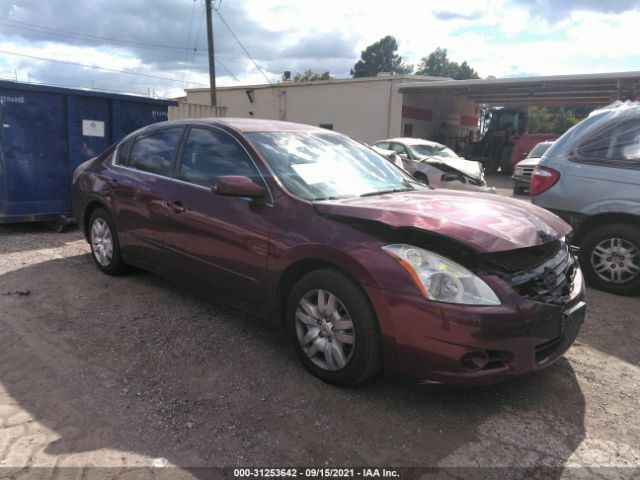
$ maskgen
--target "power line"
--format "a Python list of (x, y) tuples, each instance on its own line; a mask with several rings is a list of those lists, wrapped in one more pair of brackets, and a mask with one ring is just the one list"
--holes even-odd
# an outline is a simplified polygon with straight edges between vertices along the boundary
[[(184, 50), (186, 54), (185, 71), (184, 70), (182, 83), (189, 83), (196, 56), (201, 55), (206, 55), (206, 52), (197, 52), (199, 38), (202, 27), (202, 16), (201, 14), (198, 31), (194, 37), (196, 42), (194, 48), (186, 47), (180, 47), (142, 42), (130, 41), (112, 38), (65, 31), (28, 23), (0, 17), (0, 25), (11, 28), (23, 29), (40, 33), (64, 37), (98, 39), (116, 45), (120, 44), (148, 49), (168, 49), (176, 51)], [(236, 81), (240, 81), (231, 71), (231, 70), (216, 57), (216, 62)], [(190, 30), (192, 33), (193, 21), (193, 14), (197, 0), (194, 0)], [(244, 62), (230, 59), (224, 61), (239, 64), (243, 64)], [(4, 22), (16, 22), (22, 25), (11, 25)], [(188, 42), (190, 43), (191, 33), (190, 33)], [(184, 81), (185, 75), (188, 81)], [(188, 68), (186, 65), (187, 61), (189, 64)]]
[(223, 17), (218, 9), (214, 10), (230, 33), (247, 56), (253, 63), (260, 72), (265, 78), (270, 85), (272, 82), (270, 79), (247, 50), (242, 43), (235, 34), (231, 28), (227, 23)]
[(200, 38), (200, 34), (204, 18), (203, 17), (205, 12), (205, 8), (203, 8), (200, 15), (199, 20), (198, 30), (195, 39), (195, 44), (190, 64), (186, 83), (189, 83), (190, 77), (191, 79), (191, 74), (195, 59), (197, 53), (198, 43)]
[(72, 32), (15, 20), (4, 17), (0, 17), (0, 21), (5, 27), (19, 28), (34, 31), (38, 33), (44, 33), (61, 36), (80, 38), (86, 38), (104, 41), (109, 43), (113, 43), (129, 45), (144, 48), (165, 49), (177, 51), (182, 51), (189, 50), (188, 48), (163, 44), (158, 44), (154, 43), (120, 39), (111, 37), (107, 37), (84, 33)]
[(193, 27), (193, 22), (195, 10), (195, 5), (196, 7), (197, 0), (193, 0), (192, 8), (191, 13), (190, 24), (186, 46), (185, 51), (185, 66), (183, 70), (182, 78), (183, 84), (186, 73), (187, 69), (187, 65), (189, 61), (189, 47), (191, 39), (191, 35)]
[[(119, 90), (114, 89), (110, 89), (98, 87), (89, 87), (84, 85), (78, 84), (65, 83), (55, 82), (42, 82), (34, 80), (30, 80), (29, 83), (30, 84), (49, 86), (66, 87), (70, 87), (77, 88), (90, 91), (94, 90), (107, 92), (112, 93), (116, 93), (141, 96), (148, 97), (149, 95), (145, 93), (140, 92)], [(0, 77), (0, 79), (9, 81), (16, 82), (15, 77)]]
[[(173, 78), (154, 75), (108, 68), (92, 65), (83, 64), (65, 60), (61, 60), (13, 52), (2, 50), (0, 50), (0, 53), (47, 61), (55, 62), (73, 65), (105, 71), (138, 76), (149, 78), (159, 79), (174, 82), (181, 83), (181, 80)], [(207, 87), (208, 85), (196, 82), (182, 82), (185, 83)]]

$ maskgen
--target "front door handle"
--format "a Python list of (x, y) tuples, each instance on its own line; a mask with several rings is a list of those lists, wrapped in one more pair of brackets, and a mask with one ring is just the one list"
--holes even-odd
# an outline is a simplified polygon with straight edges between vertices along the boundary
[(173, 202), (167, 201), (167, 206), (172, 209), (175, 213), (182, 213), (186, 211), (186, 209), (182, 203), (183, 202), (177, 201)]
[(106, 181), (111, 189), (116, 189), (119, 185), (119, 181), (116, 179), (111, 178)]

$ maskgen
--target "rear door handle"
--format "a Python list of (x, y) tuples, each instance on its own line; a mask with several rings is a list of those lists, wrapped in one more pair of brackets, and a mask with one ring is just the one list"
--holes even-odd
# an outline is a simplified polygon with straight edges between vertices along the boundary
[(182, 203), (183, 202), (177, 201), (173, 202), (167, 201), (166, 203), (168, 207), (172, 209), (175, 213), (182, 213), (186, 211), (186, 209)]

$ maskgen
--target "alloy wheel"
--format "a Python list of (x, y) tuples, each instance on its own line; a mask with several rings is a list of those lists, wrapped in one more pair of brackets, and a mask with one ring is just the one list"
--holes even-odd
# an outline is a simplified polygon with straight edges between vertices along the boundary
[(299, 343), (307, 358), (317, 366), (327, 371), (336, 371), (346, 367), (354, 353), (355, 341), (354, 325), (347, 309), (337, 296), (326, 290), (320, 289), (307, 292), (299, 301), (295, 315), (296, 332)]
[(603, 240), (594, 247), (591, 253), (591, 266), (598, 277), (607, 282), (618, 284), (626, 283), (637, 277), (640, 272), (640, 252), (634, 244), (624, 239), (618, 238), (610, 238)]
[(108, 225), (104, 219), (100, 218), (96, 218), (93, 223), (91, 229), (91, 242), (95, 259), (101, 266), (106, 267), (111, 263), (113, 256), (113, 240), (111, 232)]

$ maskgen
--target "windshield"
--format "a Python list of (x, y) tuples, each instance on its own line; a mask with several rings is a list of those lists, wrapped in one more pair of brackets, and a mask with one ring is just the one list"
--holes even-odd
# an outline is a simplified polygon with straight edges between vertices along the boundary
[(416, 144), (407, 146), (414, 156), (421, 158), (432, 157), (459, 158), (455, 152), (449, 148), (443, 145)]
[(344, 198), (388, 192), (404, 191), (424, 188), (405, 173), (379, 154), (351, 139), (340, 134), (311, 131), (279, 131), (275, 132), (252, 132), (245, 134), (268, 163), (289, 192), (304, 199), (313, 200)]
[(549, 149), (552, 144), (553, 143), (547, 142), (541, 142), (543, 143), (538, 143), (529, 154), (527, 158), (541, 158), (545, 152)]

